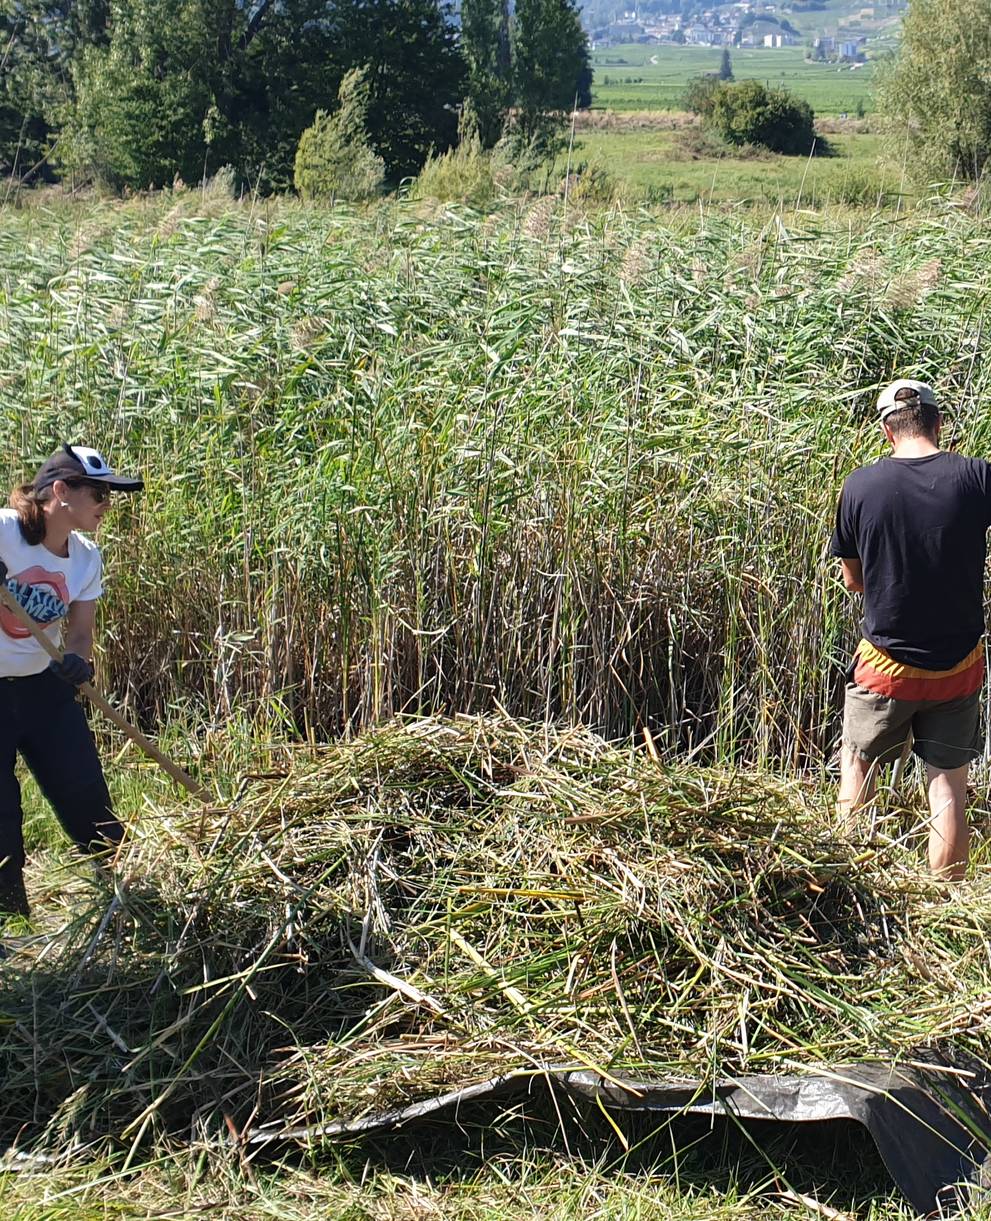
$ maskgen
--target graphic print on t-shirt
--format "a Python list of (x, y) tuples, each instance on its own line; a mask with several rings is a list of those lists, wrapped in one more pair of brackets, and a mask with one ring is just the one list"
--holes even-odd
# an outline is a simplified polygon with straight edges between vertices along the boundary
[[(65, 575), (58, 571), (53, 572), (38, 566), (34, 566), (7, 580), (7, 588), (32, 618), (41, 625), (48, 625), (66, 616), (68, 611), (69, 595)], [(15, 639), (25, 638), (31, 635), (7, 608), (0, 604), (0, 628), (6, 636)]]

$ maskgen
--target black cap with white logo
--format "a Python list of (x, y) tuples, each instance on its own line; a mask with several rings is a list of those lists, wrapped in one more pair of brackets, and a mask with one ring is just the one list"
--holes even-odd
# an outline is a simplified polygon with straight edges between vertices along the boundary
[(85, 480), (106, 485), (115, 491), (130, 492), (142, 490), (144, 486), (142, 478), (116, 474), (97, 450), (83, 446), (75, 446), (66, 444), (43, 463), (32, 484), (37, 492), (51, 486), (57, 480)]

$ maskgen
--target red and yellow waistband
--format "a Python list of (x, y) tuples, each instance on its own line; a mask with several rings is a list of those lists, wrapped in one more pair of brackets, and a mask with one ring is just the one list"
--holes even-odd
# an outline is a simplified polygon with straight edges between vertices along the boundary
[(853, 680), (858, 686), (890, 698), (914, 701), (943, 701), (967, 697), (980, 689), (984, 681), (985, 661), (984, 641), (979, 642), (964, 659), (951, 669), (942, 671), (927, 670), (898, 662), (876, 646), (862, 639), (857, 647), (854, 658)]

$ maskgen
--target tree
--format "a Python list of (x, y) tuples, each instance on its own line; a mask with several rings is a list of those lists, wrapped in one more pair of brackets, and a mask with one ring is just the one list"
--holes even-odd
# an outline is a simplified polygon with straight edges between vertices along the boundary
[(980, 177), (991, 154), (991, 0), (912, 0), (904, 17), (900, 48), (890, 67), (882, 71), (878, 91), (879, 106), (908, 144), (917, 176), (931, 179), (953, 176)]
[(384, 159), (387, 178), (393, 182), (417, 174), (431, 152), (441, 153), (456, 143), (459, 106), (464, 98), (465, 66), (448, 7), (433, 0), (348, 0), (334, 6), (333, 28), (335, 41), (347, 58), (347, 68), (364, 63), (368, 69), (369, 102), (366, 122), (370, 146)]
[(24, 6), (11, 0), (0, 0), (0, 173), (22, 173), (42, 155), (48, 133), (46, 118), (48, 74), (44, 72), (44, 40), (40, 38), (39, 5)]
[(108, 43), (86, 47), (72, 65), (76, 98), (66, 130), (65, 162), (71, 167), (94, 175), (115, 187), (162, 186), (177, 176), (196, 182), (205, 171), (230, 163), (243, 179), (273, 188), (291, 183), (292, 162), (300, 132), (311, 121), (318, 102), (333, 94), (342, 73), (334, 70), (329, 29), (321, 19), (327, 7), (324, 0), (250, 0), (243, 5), (226, 0), (111, 0)]
[(767, 89), (754, 79), (732, 84), (722, 82), (715, 90), (707, 122), (730, 144), (757, 144), (779, 153), (808, 155), (815, 142), (814, 114), (809, 104), (784, 90)]
[(722, 54), (720, 66), (718, 73), (718, 79), (721, 81), (733, 81), (734, 77), (732, 67), (730, 52), (728, 48), (724, 48)]
[(502, 135), (511, 99), (511, 63), (508, 0), (463, 0), (461, 10), (461, 46), (467, 65), (467, 104), (472, 110), (482, 148), (492, 148)]
[(161, 186), (179, 175), (188, 180), (199, 180), (204, 162), (205, 146), (202, 120), (213, 97), (203, 6), (196, 0), (184, 0), (173, 6), (166, 0), (152, 0), (148, 3), (114, 3), (112, 34), (108, 47), (85, 47), (74, 66), (76, 102), (62, 159), (72, 168), (91, 173), (113, 188)]
[[(214, 0), (233, 16), (222, 37), (220, 50), (225, 60), (213, 108), (204, 119), (206, 133), (211, 137), (210, 164), (217, 166), (227, 162), (237, 168), (241, 180), (266, 190), (283, 190), (293, 186), (294, 160), (301, 134), (313, 121), (317, 110), (333, 108), (344, 74), (365, 61), (349, 53), (338, 37), (339, 4), (321, 0)], [(245, 7), (245, 17), (236, 16)]]
[(0, 0), (0, 170), (22, 172), (55, 146), (61, 166), (120, 188), (159, 187), (178, 176), (189, 182), (228, 164), (242, 183), (272, 191), (292, 186), (297, 143), (318, 110), (332, 110), (342, 78), (355, 66), (368, 65), (368, 135), (393, 180), (417, 172), (431, 150), (443, 151), (455, 141), (465, 68), (447, 8), (436, 0)]
[(233, 166), (241, 182), (271, 190), (292, 186), (298, 141), (318, 110), (329, 110), (348, 71), (367, 64), (367, 124), (370, 143), (393, 180), (416, 173), (432, 149), (442, 151), (456, 139), (458, 107), (463, 96), (464, 62), (458, 50), (456, 32), (437, 0), (113, 0), (107, 45), (88, 47), (73, 66), (76, 97), (68, 133), (66, 163), (118, 187), (161, 186), (178, 175), (190, 182), (225, 164)]
[(0, 0), (0, 172), (29, 178), (43, 174), (52, 176), (49, 155), (60, 125), (72, 102), (71, 64), (81, 46), (104, 41), (108, 14), (106, 0)]
[(380, 189), (384, 176), (384, 161), (370, 150), (367, 141), (366, 122), (369, 98), (366, 68), (357, 68), (346, 74), (339, 88), (338, 109), (332, 117), (318, 110), (314, 123), (301, 135), (295, 161), (295, 186), (304, 199), (336, 197), (353, 200), (368, 199)]
[(689, 80), (682, 102), (685, 110), (698, 115), (705, 121), (711, 117), (716, 95), (720, 87), (719, 78), (713, 75), (703, 75)]
[(564, 145), (563, 131), (573, 107), (585, 108), (590, 105), (592, 76), (587, 38), (581, 24), (574, 0), (516, 0), (513, 46), (513, 78), (516, 119), (514, 138), (518, 151), (537, 161), (551, 159)]

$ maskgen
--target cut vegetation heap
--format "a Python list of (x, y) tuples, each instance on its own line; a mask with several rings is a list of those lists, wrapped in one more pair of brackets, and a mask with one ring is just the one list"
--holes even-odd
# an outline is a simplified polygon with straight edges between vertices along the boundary
[(506, 1072), (560, 1065), (651, 1077), (777, 1071), (877, 1057), (910, 1058), (921, 1046), (987, 1060), (991, 893), (983, 881), (951, 894), (934, 887), (897, 843), (867, 849), (832, 837), (825, 813), (796, 785), (727, 772), (661, 766), (649, 752), (620, 752), (588, 734), (468, 718), (383, 727), (349, 744), (296, 754), (285, 774), (254, 781), (231, 809), (158, 810), (141, 825), (119, 865), (114, 902), (91, 883), (89, 907), (76, 902), (63, 928), (0, 965), (2, 991), (0, 1136), (36, 1150), (221, 1133), (229, 1120), (242, 1132), (348, 1119)]

